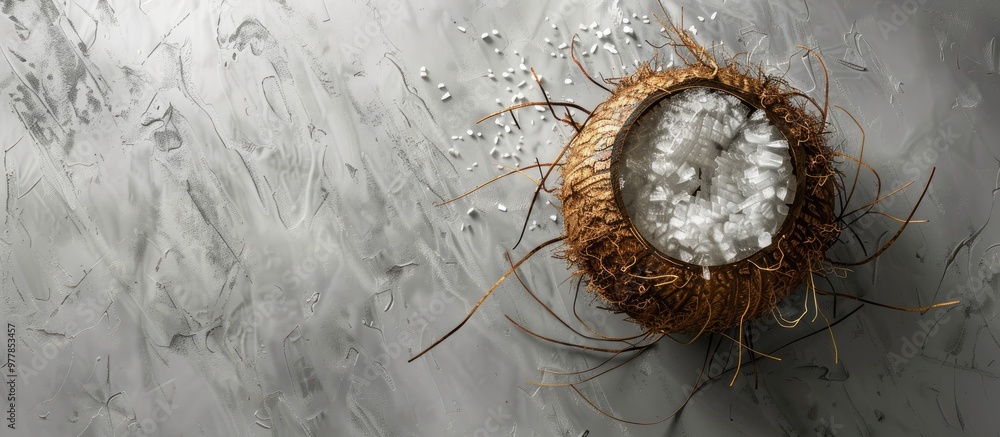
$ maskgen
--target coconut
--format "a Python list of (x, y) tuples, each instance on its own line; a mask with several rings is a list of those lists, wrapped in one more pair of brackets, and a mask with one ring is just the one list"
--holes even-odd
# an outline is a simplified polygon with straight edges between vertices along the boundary
[[(833, 167), (833, 152), (826, 146), (826, 120), (806, 109), (811, 102), (781, 79), (766, 76), (759, 68), (733, 62), (720, 66), (700, 46), (686, 44), (695, 50), (695, 60), (685, 67), (658, 71), (650, 64), (641, 65), (634, 74), (616, 80), (611, 96), (596, 108), (572, 140), (561, 173), (562, 182), (557, 194), (562, 203), (565, 230), (565, 258), (589, 279), (587, 289), (601, 297), (612, 310), (625, 313), (634, 322), (650, 332), (695, 334), (728, 330), (770, 311), (785, 297), (813, 275), (826, 269), (825, 253), (841, 232), (834, 209), (838, 188)], [(623, 178), (623, 158), (628, 152), (631, 136), (649, 120), (652, 108), (690, 90), (703, 90), (742, 102), (751, 110), (761, 111), (784, 139), (793, 170), (794, 196), (771, 238), (762, 238), (763, 247), (738, 259), (717, 263), (682, 258), (651, 240), (649, 229), (638, 229), (635, 216), (644, 212), (627, 208), (623, 193), (630, 182)], [(651, 226), (647, 218), (642, 227)], [(690, 38), (681, 31), (680, 38)]]
[[(554, 116), (577, 130), (552, 164), (537, 164), (505, 173), (443, 204), (458, 200), (496, 181), (529, 168), (549, 167), (535, 191), (536, 199), (551, 171), (559, 166), (561, 182), (556, 190), (564, 220), (564, 234), (541, 243), (517, 261), (489, 288), (455, 327), (408, 360), (414, 361), (460, 330), (493, 292), (525, 262), (545, 247), (562, 242), (564, 258), (588, 279), (587, 290), (606, 302), (602, 307), (625, 314), (644, 329), (646, 340), (653, 334), (692, 334), (727, 331), (768, 313), (801, 284), (840, 268), (868, 263), (889, 248), (911, 221), (934, 175), (933, 169), (914, 207), (888, 242), (859, 262), (844, 262), (827, 259), (826, 252), (838, 240), (848, 215), (871, 212), (871, 207), (895, 192), (848, 212), (835, 213), (837, 199), (848, 205), (854, 190), (843, 197), (842, 174), (833, 167), (835, 157), (845, 157), (873, 171), (864, 161), (839, 154), (827, 146), (828, 107), (791, 86), (781, 77), (768, 76), (760, 67), (711, 52), (668, 18), (663, 22), (675, 54), (683, 59), (683, 66), (661, 70), (652, 62), (642, 63), (632, 75), (609, 80), (612, 90), (592, 78), (573, 55), (586, 77), (612, 94), (592, 111), (570, 102), (530, 102), (511, 106), (481, 119), (527, 107), (547, 105)], [(811, 288), (812, 293), (841, 297), (891, 309), (918, 312), (959, 303), (952, 301), (916, 308), (899, 308), (848, 295)], [(617, 350), (575, 345), (580, 348), (616, 353), (647, 348), (656, 342)], [(582, 126), (574, 121), (568, 107), (590, 114)], [(542, 339), (565, 345), (573, 345), (538, 335), (510, 319), (520, 328)], [(568, 108), (564, 119), (556, 115), (553, 106)], [(744, 137), (736, 152), (730, 150), (738, 134)], [(802, 48), (824, 62), (810, 49)]]

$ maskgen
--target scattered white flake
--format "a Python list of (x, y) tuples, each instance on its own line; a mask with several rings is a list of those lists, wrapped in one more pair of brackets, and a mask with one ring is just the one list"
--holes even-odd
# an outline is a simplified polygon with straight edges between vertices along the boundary
[(510, 74), (509, 73), (505, 71), (506, 72), (502, 72), (502, 77), (507, 78), (509, 78)]
[(498, 204), (497, 207), (501, 212), (505, 212), (507, 211), (507, 207), (506, 206), (502, 204)]
[(472, 167), (476, 168), (477, 166), (478, 168), (478, 162), (474, 162), (472, 165)]
[(501, 104), (502, 102), (500, 98), (496, 98), (495, 101), (497, 104)]
[(565, 79), (564, 83), (568, 85), (573, 83), (572, 79), (568, 78), (566, 79)]
[(594, 44), (591, 48), (589, 52), (589, 53), (594, 54), (598, 48), (598, 44)]
[(509, 125), (505, 125), (504, 128), (504, 129), (506, 133), (510, 133), (511, 131), (511, 129)]
[(590, 26), (590, 29), (596, 29), (598, 27), (598, 23), (595, 21), (593, 21)]
[(544, 37), (544, 41), (548, 44), (551, 44), (551, 40), (547, 37), (545, 39)]
[(693, 25), (691, 26), (690, 26), (688, 30), (693, 34), (695, 35), (697, 34), (697, 30)]
[(549, 217), (553, 222), (557, 222), (558, 218), (557, 215), (550, 215), (550, 217)]
[(611, 29), (609, 28), (605, 28), (603, 32), (603, 36), (605, 37), (610, 36), (611, 32)]
[(551, 26), (552, 29), (556, 29), (558, 28), (556, 24), (554, 23), (552, 23)]
[(462, 32), (462, 33), (466, 33), (466, 28), (461, 26), (457, 26), (458, 30)]
[(446, 92), (443, 96), (442, 94), (441, 100), (444, 101), (448, 100), (452, 97), (451, 96), (450, 92)]
[(716, 16), (717, 16), (717, 12), (713, 12), (710, 17), (710, 19), (715, 20)]
[(522, 62), (523, 63), (519, 64), (519, 68), (523, 71), (527, 71), (528, 69), (528, 67)]
[(494, 49), (495, 53), (500, 54), (501, 52), (499, 48), (496, 48)]
[(491, 36), (487, 33), (483, 33), (481, 36), (482, 39), (484, 40), (488, 40), (490, 37)]
[(705, 20), (705, 17), (701, 16), (697, 16), (697, 19), (702, 22), (706, 21)]
[(524, 86), (527, 82), (524, 80), (523, 80), (519, 83), (518, 83), (517, 87), (519, 88)]
[(609, 43), (605, 43), (603, 46), (604, 49), (613, 54), (618, 54), (618, 52), (614, 44)]
[(467, 130), (467, 134), (468, 136), (472, 136), (474, 135), (474, 131), (470, 130)]
[(580, 25), (579, 23), (579, 29), (582, 30), (588, 30), (588, 28), (585, 24), (581, 23)]
[(467, 211), (467, 215), (471, 216), (475, 215), (476, 211), (475, 208), (471, 208)]
[(630, 35), (634, 34), (634, 32), (632, 27), (626, 25), (626, 26), (623, 27), (623, 32)]
[[(494, 147), (489, 151), (490, 156), (496, 157), (497, 153), (498, 153), (496, 147)], [(497, 138), (498, 141), (499, 137), (499, 135)]]
[(497, 29), (493, 29), (492, 32), (493, 35), (497, 36), (499, 35), (499, 31)]
[(564, 49), (568, 48), (568, 44), (565, 42), (563, 42), (556, 48), (560, 49)]
[(428, 76), (427, 69), (425, 66), (421, 66), (423, 67), (420, 67), (420, 77), (425, 78)]
[(453, 148), (451, 148), (447, 151), (454, 157), (459, 157), (460, 155), (459, 151)]
[[(476, 136), (481, 138), (482, 137), (482, 133), (480, 132), (476, 132)], [(474, 165), (475, 167), (475, 162)]]
[(623, 18), (622, 23), (625, 24), (629, 24), (630, 22), (631, 21), (627, 18)]
[(437, 86), (438, 89), (443, 89), (445, 88), (445, 84), (443, 83), (439, 83)]

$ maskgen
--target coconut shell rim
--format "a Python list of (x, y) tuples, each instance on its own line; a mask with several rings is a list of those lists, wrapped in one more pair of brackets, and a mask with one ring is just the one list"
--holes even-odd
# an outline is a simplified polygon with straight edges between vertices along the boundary
[[(754, 257), (759, 253), (773, 251), (779, 243), (781, 236), (789, 234), (795, 225), (793, 216), (799, 214), (806, 197), (806, 171), (804, 167), (803, 150), (792, 146), (793, 140), (786, 129), (782, 128), (780, 120), (776, 120), (771, 112), (761, 102), (748, 98), (747, 93), (723, 82), (702, 78), (692, 78), (676, 85), (667, 90), (661, 90), (653, 93), (639, 103), (626, 120), (621, 130), (616, 137), (612, 147), (611, 162), (611, 186), (618, 210), (629, 226), (637, 239), (641, 241), (653, 256), (659, 257), (663, 261), (700, 274), (705, 269), (718, 271), (740, 267), (740, 263)], [(796, 192), (788, 213), (772, 237), (772, 243), (751, 254), (729, 263), (714, 265), (701, 265), (683, 261), (666, 254), (646, 239), (640, 230), (636, 228), (624, 204), (620, 186), (616, 181), (620, 181), (620, 158), (625, 150), (625, 143), (635, 122), (661, 101), (676, 95), (684, 90), (705, 88), (723, 92), (734, 96), (747, 105), (758, 110), (763, 110), (771, 123), (775, 125), (788, 144), (788, 148), (793, 165), (793, 171), (795, 176)]]

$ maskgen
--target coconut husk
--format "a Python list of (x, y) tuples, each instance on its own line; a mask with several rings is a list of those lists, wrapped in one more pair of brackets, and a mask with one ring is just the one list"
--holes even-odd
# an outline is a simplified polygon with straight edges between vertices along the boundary
[[(611, 96), (595, 109), (571, 142), (561, 173), (562, 183), (558, 193), (565, 222), (565, 258), (589, 279), (587, 290), (599, 296), (613, 310), (627, 314), (632, 321), (653, 332), (697, 334), (731, 329), (771, 311), (782, 299), (825, 267), (825, 252), (841, 234), (835, 212), (835, 198), (839, 190), (832, 165), (833, 152), (826, 144), (826, 116), (810, 112), (812, 101), (780, 79), (767, 76), (757, 65), (742, 65), (732, 60), (722, 66), (701, 46), (696, 44), (683, 30), (677, 31), (679, 45), (687, 47), (691, 55), (687, 66), (656, 72), (651, 64), (643, 65), (633, 74), (615, 81)], [(708, 268), (708, 279), (704, 268), (669, 257), (648, 243), (632, 225), (618, 191), (618, 159), (631, 126), (651, 106), (676, 92), (693, 87), (707, 87), (732, 94), (764, 112), (788, 140), (797, 184), (796, 195), (787, 217), (769, 246), (743, 260)]]

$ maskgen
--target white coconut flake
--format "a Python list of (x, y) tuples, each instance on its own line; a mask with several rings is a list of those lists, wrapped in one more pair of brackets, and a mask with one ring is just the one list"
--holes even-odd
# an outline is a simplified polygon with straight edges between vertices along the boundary
[(612, 54), (618, 54), (618, 52), (614, 44), (608, 43), (603, 44), (603, 48)]
[(768, 246), (788, 214), (788, 206), (795, 197), (795, 179), (787, 142), (778, 130), (760, 110), (754, 110), (732, 95), (697, 87), (660, 101), (643, 116), (646, 121), (630, 130), (621, 159), (621, 191), (623, 203), (636, 228), (646, 240), (669, 256), (698, 265), (707, 266), (721, 265), (743, 259)]
[(446, 92), (441, 98), (442, 101), (446, 101), (450, 99), (451, 97), (451, 96), (450, 92)]
[(502, 212), (506, 212), (507, 211), (507, 207), (506, 206), (502, 204), (498, 204), (497, 206), (498, 210)]

